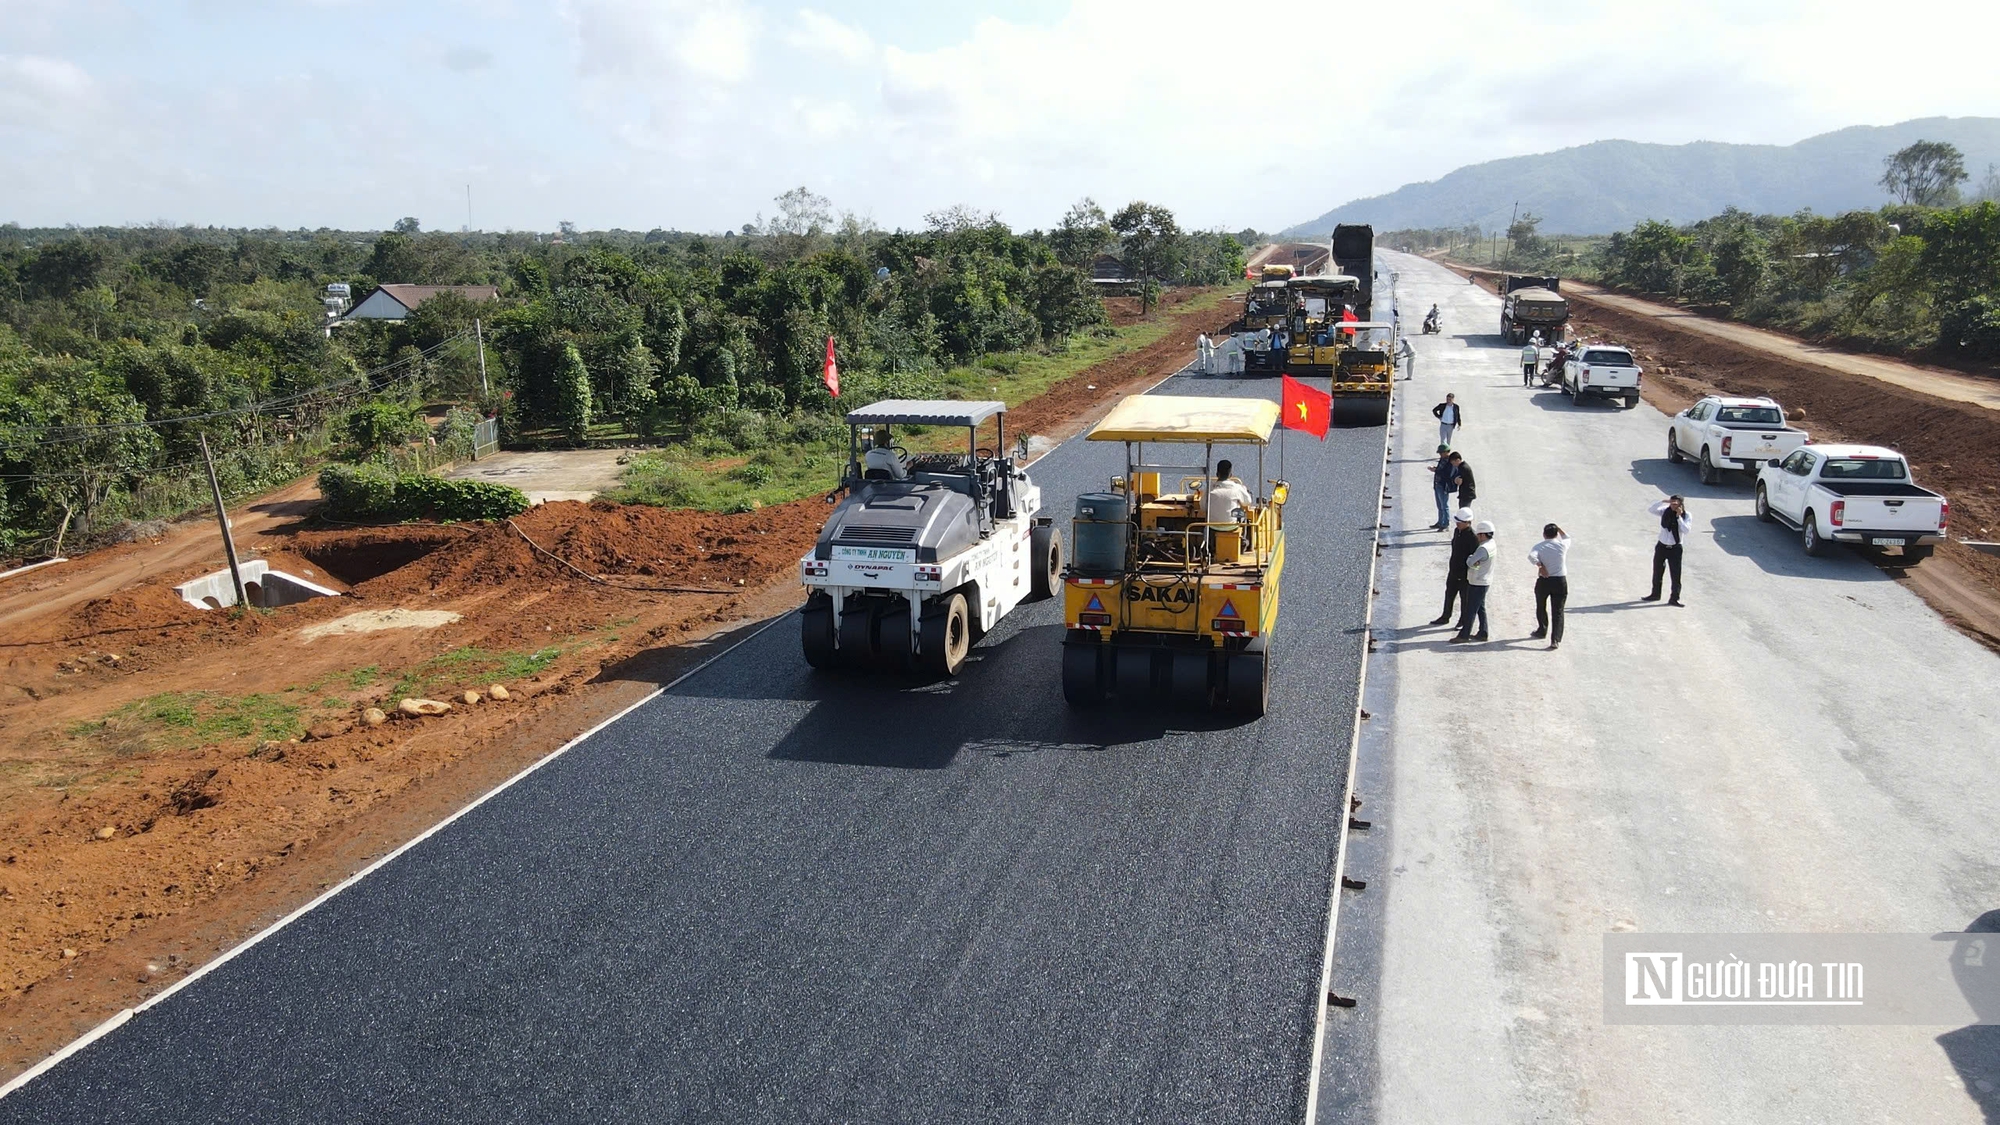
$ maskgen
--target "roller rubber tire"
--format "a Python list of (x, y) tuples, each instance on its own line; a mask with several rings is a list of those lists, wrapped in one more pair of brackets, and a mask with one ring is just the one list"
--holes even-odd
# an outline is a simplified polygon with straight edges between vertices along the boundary
[(834, 667), (838, 659), (835, 641), (835, 627), (831, 601), (822, 595), (810, 600), (801, 611), (801, 637), (804, 656), (810, 667), (823, 670)]
[(1062, 539), (1053, 526), (1035, 526), (1030, 535), (1031, 597), (1037, 600), (1050, 598), (1061, 586), (1062, 556)]
[(1062, 669), (1062, 682), (1064, 698), (1073, 707), (1093, 707), (1101, 705), (1105, 700), (1104, 680), (1102, 668), (1103, 645), (1093, 638), (1087, 642), (1067, 641), (1063, 646)]
[(919, 665), (925, 674), (938, 678), (953, 678), (961, 671), (971, 647), (972, 631), (969, 606), (963, 593), (954, 592), (934, 600), (926, 609), (921, 620), (922, 653)]
[(909, 617), (911, 610), (908, 601), (900, 601), (881, 612), (876, 623), (877, 650), (882, 667), (892, 672), (907, 673), (915, 670), (916, 656)]
[(1226, 673), (1227, 709), (1234, 713), (1252, 718), (1261, 718), (1268, 710), (1269, 690), (1269, 671), (1266, 653), (1241, 652), (1232, 654), (1227, 658)]
[(876, 659), (874, 607), (863, 600), (857, 608), (848, 609), (840, 614), (837, 625), (840, 662), (849, 667), (863, 668), (874, 666)]

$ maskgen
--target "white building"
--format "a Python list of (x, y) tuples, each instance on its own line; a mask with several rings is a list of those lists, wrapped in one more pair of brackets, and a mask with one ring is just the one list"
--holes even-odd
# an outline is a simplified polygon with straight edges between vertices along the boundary
[(497, 286), (480, 285), (435, 286), (406, 284), (386, 284), (380, 286), (361, 301), (345, 316), (345, 320), (373, 319), (396, 320), (405, 319), (424, 302), (441, 293), (454, 292), (473, 302), (491, 301), (498, 297)]

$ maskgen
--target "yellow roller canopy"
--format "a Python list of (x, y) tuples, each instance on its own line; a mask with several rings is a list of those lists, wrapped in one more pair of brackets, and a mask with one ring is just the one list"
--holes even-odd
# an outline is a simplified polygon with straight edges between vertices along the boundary
[(1266, 444), (1279, 416), (1279, 404), (1270, 400), (1254, 398), (1135, 395), (1124, 399), (1087, 435), (1090, 441), (1233, 443)]

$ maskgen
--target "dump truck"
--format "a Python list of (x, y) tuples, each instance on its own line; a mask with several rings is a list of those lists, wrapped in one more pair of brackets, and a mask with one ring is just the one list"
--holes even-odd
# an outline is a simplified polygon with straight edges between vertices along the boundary
[[(1062, 540), (1051, 518), (1041, 516), (1041, 491), (1019, 463), (1026, 450), (1006, 453), (1003, 402), (885, 400), (847, 413), (850, 447), (835, 509), (799, 566), (808, 597), (800, 615), (804, 659), (815, 669), (849, 668), (946, 677), (958, 675), (974, 642), (1022, 601), (1050, 597), (1062, 581)], [(911, 453), (895, 442), (894, 427), (961, 428), (967, 432), (965, 450)], [(979, 428), (990, 420), (995, 434), (993, 447), (980, 445)]]
[(1357, 278), (1359, 288), (1352, 305), (1355, 313), (1362, 320), (1370, 319), (1373, 313), (1372, 300), (1374, 276), (1374, 233), (1371, 224), (1342, 224), (1335, 227), (1331, 237), (1331, 255), (1334, 272)]
[[(1124, 443), (1126, 465), (1107, 491), (1080, 495), (1074, 508), (1071, 561), (1063, 573), (1065, 629), (1061, 679), (1065, 698), (1072, 707), (1093, 707), (1113, 698), (1123, 702), (1223, 709), (1253, 718), (1269, 707), (1269, 669), (1284, 559), (1284, 511), (1289, 485), (1264, 476), (1264, 453), (1278, 417), (1278, 404), (1265, 399), (1139, 395), (1124, 398), (1088, 435), (1087, 440)], [(1205, 499), (1218, 484), (1213, 473), (1217, 445), (1254, 447), (1257, 464), (1250, 509), (1212, 520)]]
[(1332, 404), (1331, 421), (1338, 426), (1378, 426), (1387, 424), (1396, 367), (1396, 329), (1392, 323), (1381, 321), (1361, 321), (1333, 326), (1340, 344), (1335, 360), (1331, 386)]
[(1560, 278), (1552, 276), (1507, 275), (1502, 282), (1503, 302), (1500, 323), (1501, 336), (1510, 344), (1526, 343), (1537, 329), (1542, 332), (1544, 341), (1552, 344), (1559, 339), (1570, 314), (1566, 300), (1559, 294)]

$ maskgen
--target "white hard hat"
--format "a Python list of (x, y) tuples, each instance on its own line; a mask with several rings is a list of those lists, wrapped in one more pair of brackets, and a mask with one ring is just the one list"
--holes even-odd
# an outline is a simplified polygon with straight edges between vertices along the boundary
[(1474, 512), (1468, 507), (1464, 508), (1460, 508), (1455, 514), (1455, 519), (1459, 522), (1472, 522), (1474, 518)]
[(1474, 526), (1475, 534), (1482, 535), (1493, 535), (1497, 534), (1494, 524), (1490, 521), (1481, 521)]

